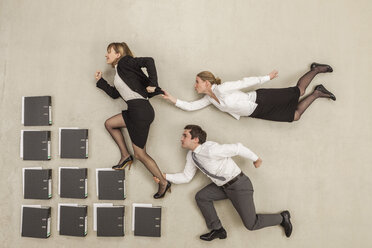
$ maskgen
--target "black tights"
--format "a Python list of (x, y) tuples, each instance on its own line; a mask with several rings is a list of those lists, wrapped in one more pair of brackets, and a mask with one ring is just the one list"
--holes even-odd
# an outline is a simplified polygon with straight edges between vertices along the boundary
[[(105, 121), (105, 126), (108, 131), (116, 143), (121, 153), (121, 158), (118, 164), (122, 163), (125, 159), (129, 157), (129, 154), (124, 137), (121, 131), (121, 128), (126, 128), (126, 126), (122, 114), (118, 114), (110, 118)], [(157, 177), (160, 180), (159, 185), (159, 189), (158, 193), (163, 193), (167, 184), (167, 182), (159, 168), (156, 163), (147, 153), (145, 148), (141, 148), (133, 144), (132, 143), (135, 158), (141, 161), (153, 176)]]
[[(309, 85), (313, 79), (318, 73), (322, 73), (327, 72), (327, 66), (317, 66), (305, 74), (298, 80), (297, 85), (300, 91), (300, 96), (304, 96), (306, 89)], [(298, 104), (297, 108), (295, 112), (294, 120), (296, 121), (300, 119), (301, 116), (305, 111), (312, 103), (315, 100), (320, 97), (329, 97), (329, 95), (328, 95), (316, 90), (313, 91), (313, 92), (301, 100)]]

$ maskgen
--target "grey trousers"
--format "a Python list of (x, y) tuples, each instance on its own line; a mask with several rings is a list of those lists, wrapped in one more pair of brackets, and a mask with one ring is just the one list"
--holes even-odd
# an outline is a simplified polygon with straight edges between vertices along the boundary
[(209, 184), (198, 192), (195, 197), (198, 206), (203, 214), (206, 224), (209, 229), (218, 229), (222, 227), (220, 220), (217, 215), (213, 202), (218, 200), (229, 199), (239, 214), (245, 226), (248, 230), (255, 230), (270, 226), (279, 225), (282, 221), (282, 216), (279, 214), (256, 214), (253, 198), (253, 187), (251, 181), (247, 176), (243, 175), (236, 182), (224, 189), (213, 183)]

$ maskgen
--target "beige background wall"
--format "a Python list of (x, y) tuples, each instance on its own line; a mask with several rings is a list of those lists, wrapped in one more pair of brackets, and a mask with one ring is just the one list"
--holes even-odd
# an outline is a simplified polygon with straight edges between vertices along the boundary
[[(371, 95), (372, 37), (370, 30), (372, 2), (367, 0), (296, 1), (292, 0), (272, 1), (232, 0), (152, 1), (91, 1), (1, 0), (0, 5), (0, 108), (1, 165), (0, 234), (1, 247), (208, 247), (367, 247), (371, 244), (372, 172), (371, 165), (372, 126)], [(251, 179), (254, 185), (256, 210), (263, 213), (278, 212), (285, 209), (291, 210), (294, 229), (291, 239), (287, 239), (279, 226), (251, 232), (245, 229), (238, 215), (228, 200), (214, 204), (229, 235), (227, 239), (204, 244), (198, 236), (208, 230), (194, 200), (195, 193), (210, 181), (199, 172), (190, 184), (172, 186), (172, 193), (162, 200), (151, 199), (157, 189), (150, 175), (138, 160), (127, 175), (127, 200), (114, 202), (127, 205), (126, 233), (125, 238), (97, 238), (92, 228), (92, 204), (98, 201), (95, 192), (95, 168), (108, 167), (119, 161), (119, 152), (103, 125), (105, 120), (125, 108), (123, 100), (113, 100), (96, 87), (93, 75), (96, 69), (103, 70), (105, 79), (113, 80), (113, 69), (106, 65), (104, 56), (107, 43), (114, 41), (126, 41), (137, 56), (155, 57), (160, 86), (186, 101), (199, 98), (193, 90), (194, 77), (200, 70), (211, 70), (223, 80), (237, 80), (245, 76), (265, 75), (273, 69), (279, 70), (279, 78), (267, 83), (264, 87), (285, 87), (294, 85), (313, 61), (330, 63), (335, 73), (318, 75), (310, 87), (323, 82), (337, 97), (336, 103), (322, 98), (316, 101), (298, 123), (278, 123), (245, 118), (238, 121), (212, 107), (190, 113), (177, 109), (159, 97), (150, 100), (156, 111), (156, 118), (151, 128), (147, 149), (165, 172), (177, 172), (183, 169), (186, 151), (181, 149), (179, 140), (184, 124), (195, 123), (206, 129), (209, 139), (222, 143), (242, 142), (262, 157), (264, 162), (261, 168), (255, 169), (249, 160), (241, 158), (234, 159)], [(21, 124), (21, 97), (29, 95), (51, 95), (53, 99), (53, 126), (40, 128), (52, 131), (52, 160), (47, 162), (22, 161), (19, 157), (20, 130), (24, 128)], [(52, 206), (52, 236), (46, 240), (23, 238), (19, 234), (21, 204), (40, 204)], [(75, 202), (89, 205), (88, 236), (84, 238), (60, 236), (56, 230), (57, 206), (59, 202)], [(162, 238), (135, 237), (130, 229), (131, 212), (130, 207), (133, 202), (151, 203), (163, 206)], [(60, 199), (57, 193), (58, 166), (80, 166), (89, 168), (89, 197), (85, 200)], [(53, 197), (50, 201), (23, 200), (21, 168), (31, 166), (53, 168)], [(68, 126), (90, 128), (89, 158), (85, 160), (62, 160), (58, 158), (58, 128)]]

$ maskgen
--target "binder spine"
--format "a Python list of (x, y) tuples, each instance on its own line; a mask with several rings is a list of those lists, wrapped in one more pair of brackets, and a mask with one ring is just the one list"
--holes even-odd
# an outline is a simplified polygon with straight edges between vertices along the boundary
[(51, 159), (51, 135), (50, 131), (47, 131), (47, 152), (48, 160)]

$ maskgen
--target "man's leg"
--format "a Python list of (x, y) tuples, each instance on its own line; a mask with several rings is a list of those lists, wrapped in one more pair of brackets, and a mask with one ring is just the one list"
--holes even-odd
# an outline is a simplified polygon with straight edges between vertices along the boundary
[(284, 219), (281, 214), (256, 214), (255, 207), (253, 199), (253, 187), (249, 178), (244, 175), (236, 182), (225, 189), (225, 192), (235, 208), (239, 214), (245, 226), (249, 230), (255, 230), (270, 226), (280, 225)]
[(227, 197), (224, 191), (219, 187), (213, 183), (211, 183), (199, 191), (195, 196), (196, 202), (202, 213), (206, 222), (206, 224), (209, 229), (213, 229), (216, 230), (221, 228), (222, 226), (220, 220), (217, 215), (216, 211), (214, 207), (213, 201), (225, 199), (227, 199)]

